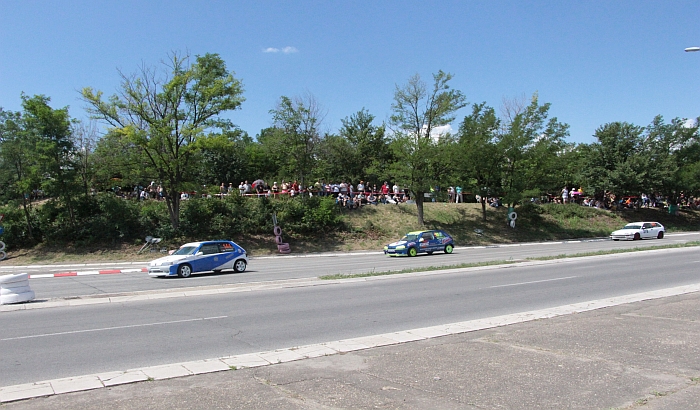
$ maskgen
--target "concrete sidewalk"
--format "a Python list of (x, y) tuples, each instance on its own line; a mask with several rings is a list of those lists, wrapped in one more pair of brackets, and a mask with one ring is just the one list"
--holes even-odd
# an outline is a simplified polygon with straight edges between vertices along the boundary
[(406, 343), (265, 366), (163, 380), (141, 382), (3, 404), (2, 409), (96, 409), (229, 409), (470, 409), (700, 409), (700, 292), (688, 294), (627, 304), (575, 314)]

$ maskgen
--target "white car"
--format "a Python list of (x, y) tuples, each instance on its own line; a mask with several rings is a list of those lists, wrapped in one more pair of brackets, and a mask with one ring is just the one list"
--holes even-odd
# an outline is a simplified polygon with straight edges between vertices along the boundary
[(248, 260), (246, 251), (234, 242), (226, 240), (214, 240), (216, 241), (193, 242), (182, 245), (178, 250), (169, 255), (150, 262), (148, 266), (148, 274), (153, 277), (168, 276), (178, 276), (184, 278), (189, 277), (192, 273), (218, 271), (231, 269), (235, 272), (242, 272), (246, 269)]
[(615, 241), (622, 240), (636, 240), (653, 238), (662, 239), (665, 233), (665, 229), (663, 225), (657, 222), (634, 222), (628, 224), (624, 227), (611, 233), (610, 238)]

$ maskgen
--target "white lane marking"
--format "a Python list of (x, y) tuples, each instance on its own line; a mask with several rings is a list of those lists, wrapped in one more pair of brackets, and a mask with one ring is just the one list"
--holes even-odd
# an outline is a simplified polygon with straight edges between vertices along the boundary
[(491, 286), (487, 288), (494, 288), (507, 287), (525, 285), (530, 284), (547, 282), (563, 280), (575, 278), (579, 277), (577, 276), (569, 276), (571, 277), (567, 277), (548, 279), (544, 280), (532, 281), (516, 283), (511, 284), (499, 285)]
[(179, 320), (173, 321), (159, 322), (111, 327), (71, 331), (43, 334), (6, 338), (0, 339), (0, 341), (7, 341), (27, 339), (54, 336), (83, 333), (103, 331), (122, 329), (144, 327), (180, 323), (200, 321), (220, 319), (229, 317), (227, 316), (217, 316), (215, 317), (200, 318)]

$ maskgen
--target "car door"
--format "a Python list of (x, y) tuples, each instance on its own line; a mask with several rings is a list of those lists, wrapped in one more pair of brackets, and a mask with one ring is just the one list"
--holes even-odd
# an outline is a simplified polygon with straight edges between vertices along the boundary
[(219, 250), (218, 261), (217, 260), (218, 265), (213, 268), (217, 269), (221, 270), (226, 269), (233, 269), (233, 260), (236, 255), (236, 249), (231, 243), (227, 242), (218, 243)]
[(424, 252), (431, 251), (432, 249), (432, 241), (434, 238), (433, 234), (430, 232), (423, 232), (420, 239), (419, 244), (420, 252)]
[(192, 267), (194, 272), (199, 272), (210, 271), (217, 267), (221, 263), (218, 263), (219, 259), (219, 248), (217, 243), (206, 243), (201, 245), (200, 250), (199, 248), (198, 253), (201, 252), (201, 255), (196, 255), (192, 263)]
[(442, 243), (442, 239), (443, 237), (439, 232), (436, 232), (432, 233), (433, 238), (430, 241), (430, 247), (431, 251), (438, 251), (443, 249)]
[(652, 224), (647, 222), (648, 223), (643, 223), (641, 237), (644, 238), (649, 238), (654, 237), (653, 229), (652, 228)]

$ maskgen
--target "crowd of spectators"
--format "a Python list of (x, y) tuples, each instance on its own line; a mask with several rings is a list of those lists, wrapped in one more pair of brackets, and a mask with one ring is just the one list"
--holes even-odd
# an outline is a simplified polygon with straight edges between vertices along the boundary
[[(190, 192), (180, 192), (180, 199), (186, 200), (194, 196), (210, 197), (214, 196), (223, 198), (234, 193), (242, 196), (257, 197), (271, 197), (288, 196), (293, 197), (303, 194), (311, 196), (326, 196), (334, 198), (337, 205), (349, 209), (354, 209), (366, 205), (395, 204), (405, 203), (410, 200), (408, 190), (400, 188), (396, 183), (392, 185), (385, 181), (381, 186), (360, 181), (357, 185), (343, 181), (339, 182), (326, 182), (320, 179), (308, 187), (304, 187), (297, 181), (289, 181), (274, 182), (270, 185), (261, 179), (252, 182), (242, 180), (237, 187), (232, 183), (221, 183), (217, 194), (213, 194), (204, 186), (204, 193)], [(546, 194), (538, 198), (530, 198), (532, 203), (556, 203), (565, 204), (570, 203), (610, 210), (649, 208), (669, 208), (669, 203), (664, 196), (656, 193), (621, 196), (609, 191), (592, 196), (584, 194), (583, 188), (570, 188), (566, 186), (557, 194)], [(144, 200), (165, 200), (164, 187), (152, 181), (147, 187), (137, 186), (131, 191), (115, 186), (112, 190), (115, 194), (124, 198)], [(700, 210), (700, 197), (692, 197), (680, 192), (677, 205), (671, 205), (678, 209), (687, 209)], [(447, 197), (441, 196), (442, 200), (452, 203), (464, 202), (464, 195), (461, 187), (449, 186), (447, 190)], [(502, 204), (500, 197), (484, 197), (485, 203), (491, 207), (499, 208)], [(436, 187), (427, 195), (434, 203), (438, 197), (439, 188)], [(32, 200), (43, 196), (43, 192), (32, 192)], [(482, 199), (479, 195), (474, 195), (478, 204)]]

